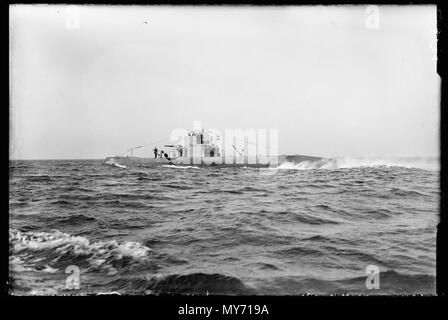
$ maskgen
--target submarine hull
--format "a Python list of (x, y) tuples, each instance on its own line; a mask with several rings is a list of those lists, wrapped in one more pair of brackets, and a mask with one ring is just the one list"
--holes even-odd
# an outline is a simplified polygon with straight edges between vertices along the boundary
[(120, 156), (108, 157), (104, 160), (104, 164), (122, 167), (153, 167), (165, 165), (186, 166), (238, 167), (252, 167), (257, 168), (276, 167), (284, 163), (290, 163), (297, 164), (305, 162), (328, 161), (328, 159), (319, 157), (300, 155), (281, 155), (277, 157), (268, 157), (253, 159), (247, 157), (243, 157), (234, 159), (226, 159), (218, 157), (203, 157), (199, 158), (179, 157), (170, 159), (164, 158), (149, 158), (126, 156), (127, 157)]

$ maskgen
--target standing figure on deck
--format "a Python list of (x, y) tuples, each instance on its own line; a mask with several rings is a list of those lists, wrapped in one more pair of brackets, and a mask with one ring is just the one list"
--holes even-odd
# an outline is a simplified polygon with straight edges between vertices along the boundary
[(153, 150), (154, 152), (154, 157), (157, 158), (158, 154), (158, 150), (156, 146)]

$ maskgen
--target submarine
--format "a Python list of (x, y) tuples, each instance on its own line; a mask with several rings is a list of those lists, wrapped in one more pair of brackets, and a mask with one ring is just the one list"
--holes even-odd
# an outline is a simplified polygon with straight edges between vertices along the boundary
[(160, 154), (156, 146), (153, 151), (153, 154), (147, 157), (137, 157), (132, 155), (132, 150), (141, 147), (131, 148), (131, 155), (106, 157), (103, 164), (108, 165), (125, 168), (134, 167), (146, 167), (150, 168), (164, 165), (210, 167), (241, 167), (262, 168), (277, 167), (284, 163), (298, 164), (306, 162), (313, 163), (325, 163), (332, 159), (296, 154), (289, 155), (257, 154), (254, 148), (248, 148), (249, 141), (246, 136), (244, 140), (245, 149), (239, 149), (233, 144), (226, 149), (222, 147), (221, 136), (214, 131), (203, 129), (189, 131), (183, 138), (183, 142), (175, 144), (166, 144), (162, 146), (167, 150)]

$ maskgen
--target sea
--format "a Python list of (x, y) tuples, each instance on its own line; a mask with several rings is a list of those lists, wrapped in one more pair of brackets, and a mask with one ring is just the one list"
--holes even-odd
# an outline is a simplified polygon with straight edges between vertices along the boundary
[(9, 289), (11, 295), (85, 295), (108, 294), (133, 295), (186, 294), (211, 295), (408, 295), (413, 294), (434, 295), (436, 291), (436, 232), (439, 219), (440, 171), (438, 158), (339, 158), (330, 164), (285, 163), (275, 168), (230, 168), (165, 165), (153, 168), (130, 168), (118, 165), (105, 165), (103, 160), (11, 160), (9, 170)]

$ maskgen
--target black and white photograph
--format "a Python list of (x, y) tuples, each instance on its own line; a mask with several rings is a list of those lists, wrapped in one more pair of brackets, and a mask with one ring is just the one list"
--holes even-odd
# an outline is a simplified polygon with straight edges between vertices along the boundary
[[(441, 78), (437, 72), (438, 23), (437, 5), (99, 5), (9, 4), (9, 220), (8, 295), (15, 296), (179, 295), (230, 296), (365, 295), (369, 296), (436, 295), (436, 243), (441, 198), (440, 185)], [(265, 305), (250, 305), (250, 314), (269, 314)], [(198, 313), (186, 305), (178, 314)], [(232, 310), (224, 308), (219, 315), (232, 314)], [(215, 312), (205, 307), (203, 317)]]

